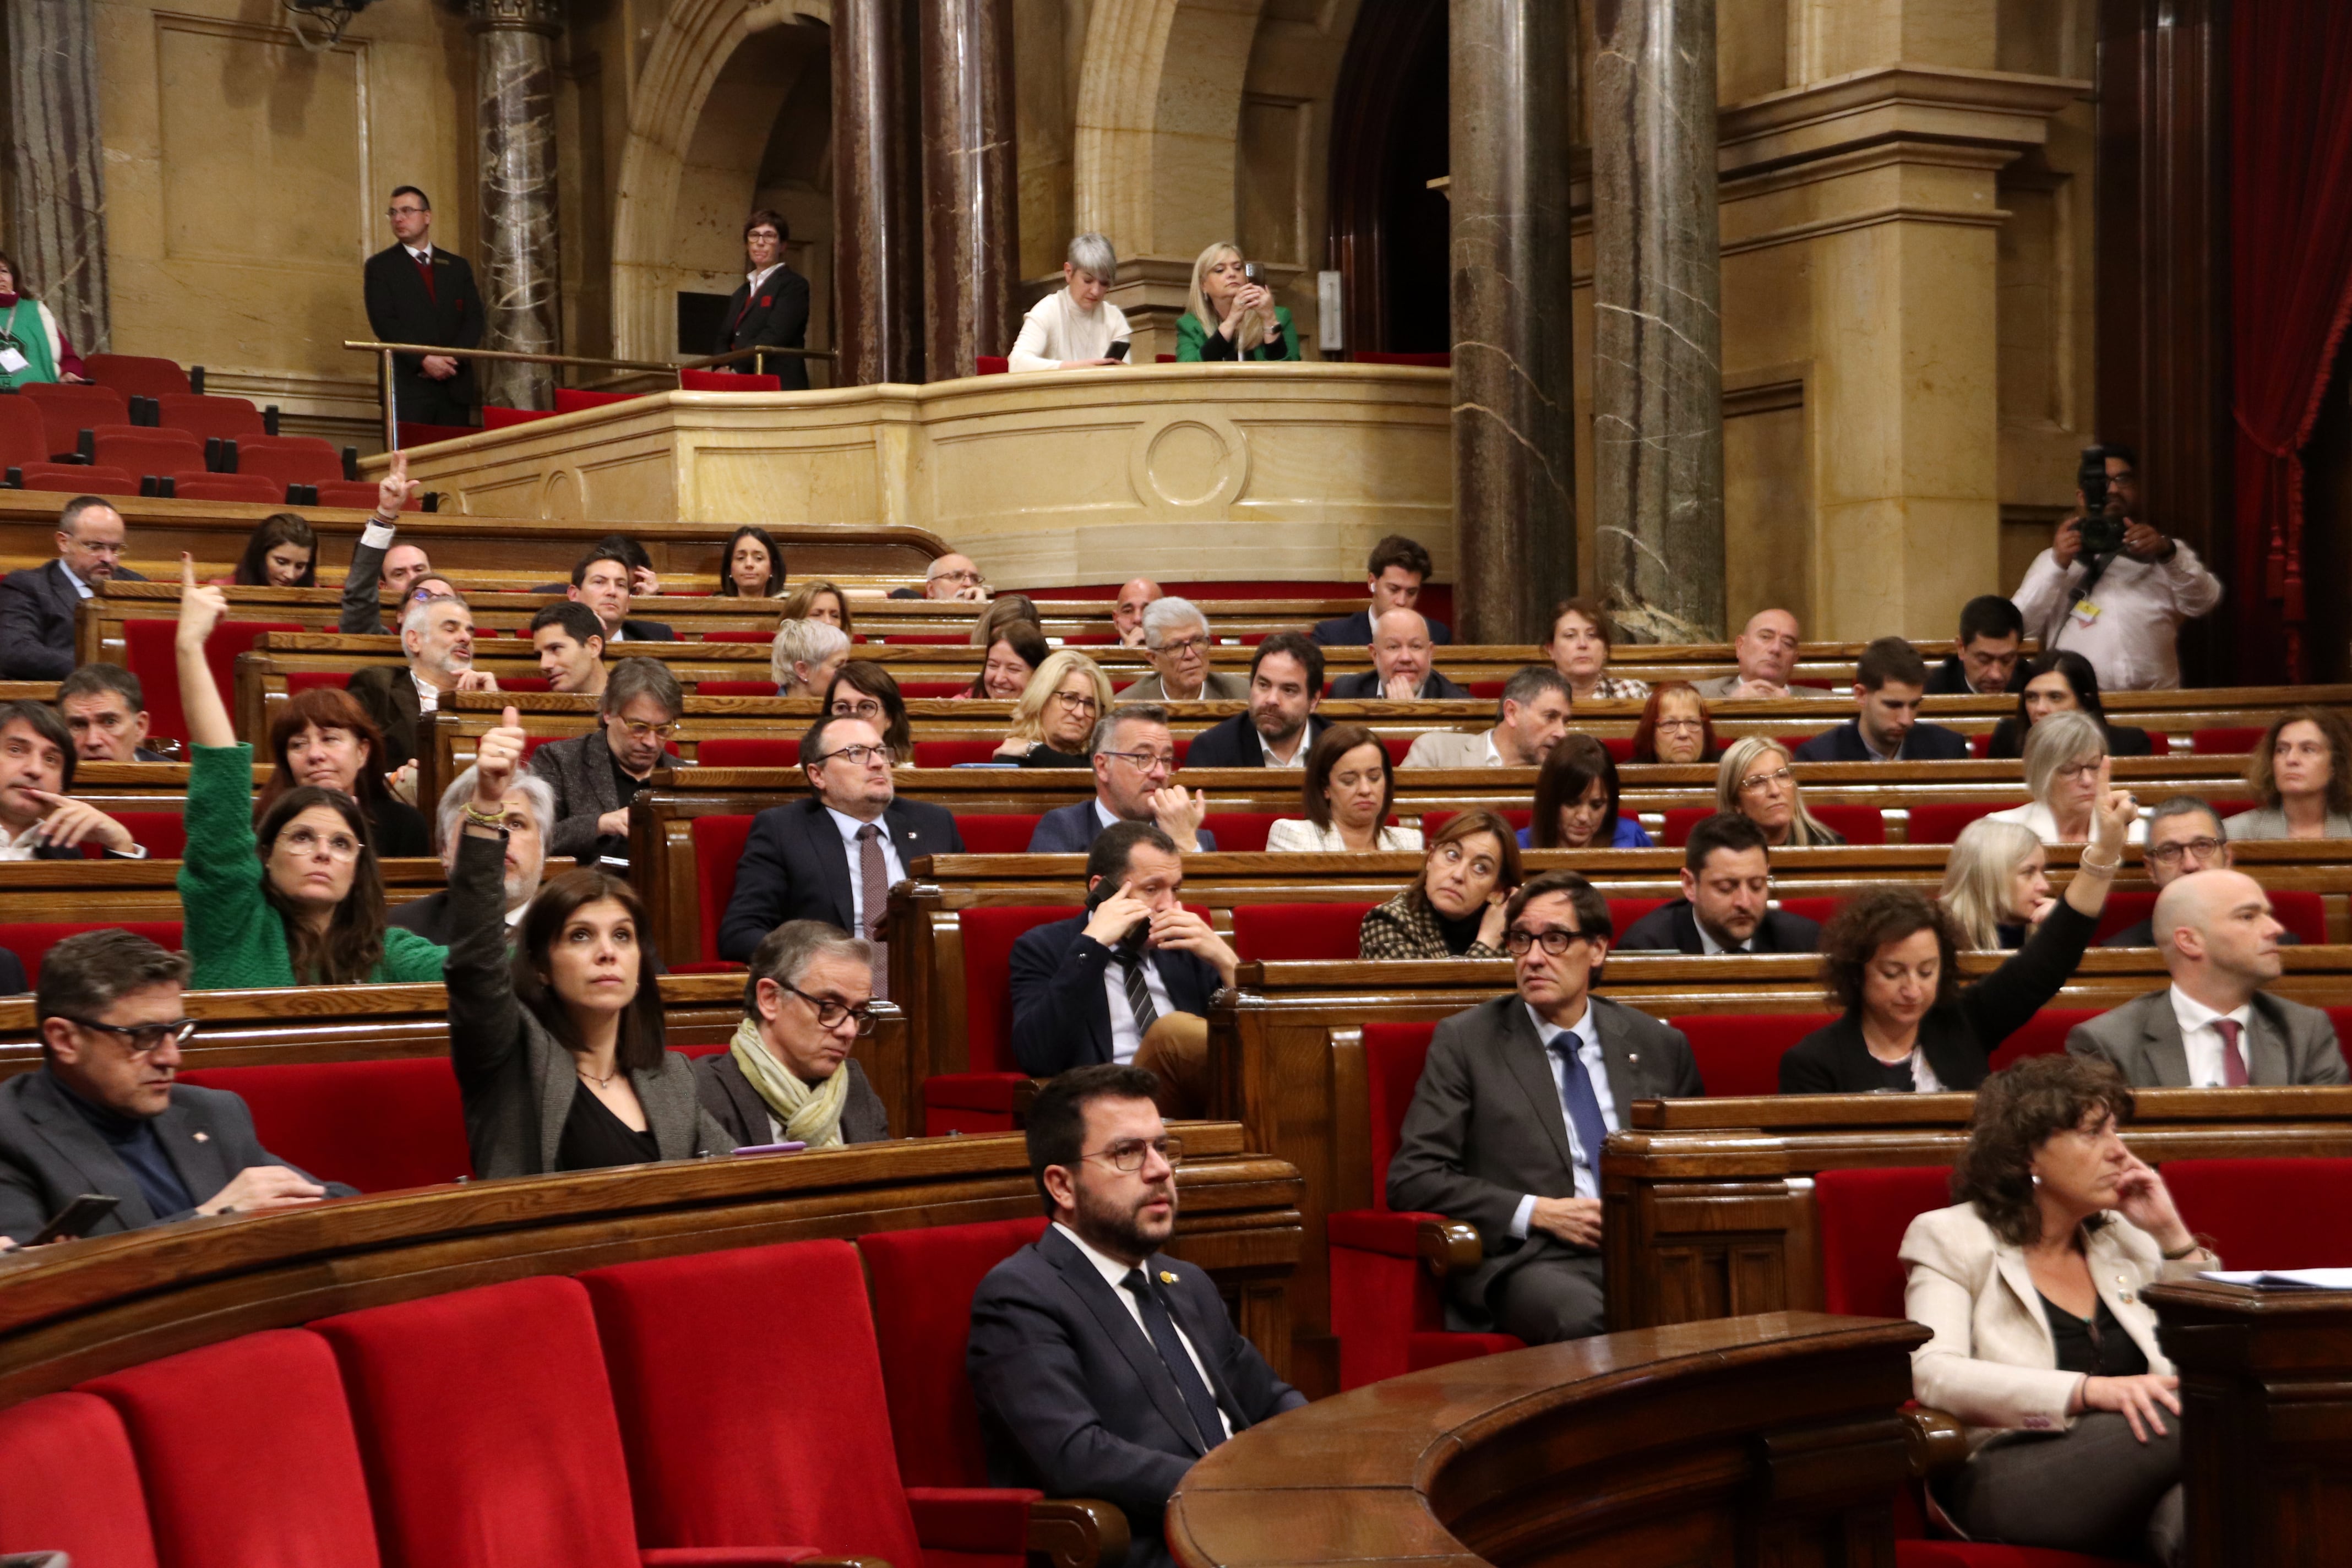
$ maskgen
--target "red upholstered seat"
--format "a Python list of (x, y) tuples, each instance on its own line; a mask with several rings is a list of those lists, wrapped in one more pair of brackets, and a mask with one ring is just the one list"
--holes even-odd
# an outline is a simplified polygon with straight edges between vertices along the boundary
[(83, 1385), (112, 1405), (127, 1429), (144, 1484), (152, 1527), (173, 1568), (378, 1568), (377, 1541), (356, 1438), (334, 1355), (320, 1337), (305, 1330), (259, 1331), (113, 1373)]
[[(178, 859), (183, 857), (185, 842), (184, 818), (179, 812), (155, 811), (109, 812), (132, 835), (134, 841), (143, 847), (152, 859)], [(104, 858), (104, 848), (94, 841), (82, 846), (86, 858)]]
[(0, 945), (15, 952), (23, 963), (28, 982), (37, 982), (40, 964), (49, 949), (68, 937), (91, 931), (120, 928), (147, 938), (170, 950), (178, 950), (183, 942), (182, 921), (17, 922), (0, 923)]
[(2189, 1230), (2209, 1238), (2229, 1268), (2284, 1268), (2352, 1266), (2352, 1158), (2246, 1158), (2170, 1161), (2160, 1172)]
[(2157, 894), (2152, 891), (2111, 891), (2104, 904), (2093, 937), (2093, 945), (2104, 943), (2108, 938), (2151, 915)]
[(91, 382), (114, 389), (126, 396), (164, 397), (191, 395), (189, 376), (177, 362), (163, 357), (107, 353), (91, 353), (84, 356), (84, 365)]
[(975, 374), (982, 375), (1009, 374), (1009, 356), (976, 355)]
[(1992, 1049), (1990, 1060), (1991, 1069), (1998, 1071), (2026, 1057), (2061, 1054), (2064, 1050), (2066, 1036), (2073, 1028), (2106, 1010), (2102, 1008), (2066, 1008), (2044, 1007), (2005, 1042)]
[(736, 874), (754, 818), (750, 815), (709, 815), (693, 818), (690, 830), (695, 854), (700, 931), (700, 952), (693, 957), (706, 963), (718, 963), (717, 939), (731, 898)]
[(286, 487), (261, 474), (224, 474), (197, 470), (177, 470), (171, 475), (173, 499), (268, 505), (280, 504), (285, 499)]
[[(338, 479), (315, 483), (316, 500), (313, 504), (323, 507), (363, 508), (373, 510), (378, 505), (379, 486), (373, 480)], [(411, 498), (403, 504), (403, 510), (423, 510), (423, 499), (420, 495)]]
[(919, 740), (914, 742), (914, 764), (919, 768), (944, 768), (971, 763), (984, 763), (995, 761), (994, 753), (1002, 741), (983, 739), (979, 740), (929, 741)]
[(367, 1193), (447, 1183), (473, 1174), (460, 1096), (448, 1059), (445, 1057), (200, 1068), (183, 1070), (180, 1081), (237, 1093), (252, 1111), (258, 1138), (269, 1152), (321, 1178), (342, 1182)]
[[(1885, 819), (1878, 806), (1825, 803), (1808, 805), (1811, 815), (1824, 826), (1843, 835), (1850, 845), (1879, 845), (1886, 842)], [(1664, 845), (1674, 847), (1685, 846), (1696, 824), (1717, 813), (1712, 806), (1674, 808), (1665, 813)]]
[(312, 1325), (332, 1346), (343, 1374), (388, 1562), (417, 1568), (639, 1568), (627, 1471), (593, 1315), (584, 1288), (569, 1278), (532, 1278), (327, 1318)]
[[(777, 685), (773, 680), (706, 679), (694, 684), (693, 694), (708, 696), (739, 696), (772, 697), (777, 694)], [(704, 640), (716, 640), (715, 637)]]
[(22, 489), (65, 494), (91, 494), (112, 497), (132, 497), (140, 494), (140, 477), (126, 469), (52, 463), (21, 469), (20, 477)]
[(1843, 899), (1836, 896), (1806, 896), (1777, 900), (1777, 906), (1784, 911), (1825, 925)]
[(189, 432), (200, 438), (239, 438), (268, 434), (264, 415), (250, 399), (236, 396), (179, 393), (156, 395), (160, 426)]
[(167, 427), (151, 427), (124, 424), (98, 426), (91, 428), (91, 457), (95, 466), (117, 468), (139, 475), (165, 475), (185, 470), (202, 470), (205, 463), (203, 439), (188, 431)]
[(119, 389), (105, 385), (38, 383), (24, 386), (18, 394), (41, 410), (49, 457), (62, 459), (77, 453), (80, 431), (103, 425), (128, 426), (131, 423), (128, 395)]
[(772, 644), (773, 637), (772, 632), (758, 630), (715, 630), (703, 633), (700, 641), (715, 642)]
[(558, 411), (521, 409), (486, 404), (482, 409), (482, 428), (486, 430), (499, 430), (554, 417)]
[(1707, 1094), (1714, 1098), (1770, 1095), (1778, 1093), (1778, 1066), (1781, 1056), (1805, 1036), (1834, 1020), (1826, 1013), (1726, 1014), (1678, 1016), (1666, 1021), (1685, 1035)]
[(976, 854), (1024, 854), (1040, 818), (1038, 814), (975, 812), (959, 815), (955, 821), (967, 852)]
[(1896, 1252), (1910, 1222), (1920, 1214), (1950, 1205), (1950, 1171), (1946, 1166), (1825, 1171), (1814, 1178), (1814, 1198), (1819, 1218), (1824, 1310), (1841, 1314), (1899, 1318), (1904, 1316), (1905, 1270)]
[[(628, 1459), (640, 1542), (656, 1547), (814, 1546), (828, 1556), (877, 1556), (895, 1565), (924, 1561), (895, 1459), (879, 1357), (856, 1250), (846, 1240), (814, 1241), (706, 1253), (591, 1270), (579, 1277), (594, 1309)], [(787, 1311), (792, 1355), (744, 1355), (742, 1350), (777, 1333), (780, 1310)], [(1025, 1508), (1005, 1549), (1015, 1556), (1025, 1549)], [(811, 1407), (809, 1373), (821, 1368), (822, 1399)]]
[(2266, 730), (2259, 726), (2221, 726), (2193, 729), (2190, 738), (2192, 749), (2198, 755), (2249, 753), (2259, 745)]
[[(1421, 824), (1425, 838), (1432, 837), (1448, 821), (1459, 813), (1449, 811), (1428, 811), (1422, 816)], [(1532, 821), (1532, 808), (1509, 808), (1498, 813), (1515, 831), (1529, 827)]]
[(93, 1394), (77, 1392), (48, 1394), (0, 1412), (0, 1552), (65, 1551), (75, 1564), (99, 1568), (156, 1568), (157, 1561), (147, 1507), (130, 1440), (113, 1406)]
[(681, 369), (678, 373), (680, 391), (735, 393), (782, 392), (782, 377), (774, 374), (764, 374), (722, 371)]
[(1630, 925), (1672, 900), (1657, 898), (1616, 898), (1606, 900), (1614, 933), (1621, 936)]
[(233, 445), (234, 458), (227, 471), (263, 474), (288, 484), (315, 485), (339, 482), (346, 477), (342, 458), (331, 443), (319, 437), (241, 437)]
[(1013, 1131), (1015, 1097), (1030, 1080), (1014, 1068), (1009, 1043), (1011, 1018), (1008, 959), (1014, 942), (1031, 928), (1072, 917), (1078, 910), (1071, 905), (975, 908), (956, 912), (963, 963), (966, 1012), (967, 1071), (933, 1075), (922, 1082), (926, 1136)]
[[(699, 742), (697, 760), (702, 766), (745, 768), (786, 768), (798, 765), (799, 739), (713, 739)], [(708, 692), (710, 684), (707, 682), (699, 689)]]
[(644, 395), (602, 392), (558, 387), (554, 393), (555, 411), (559, 414), (567, 414), (633, 401)]
[(1970, 823), (2015, 803), (1991, 802), (1942, 803), (1915, 805), (1908, 807), (1908, 842), (1916, 844), (1953, 844), (1961, 831)]
[(1297, 812), (1266, 813), (1211, 812), (1203, 818), (1203, 826), (1214, 836), (1219, 853), (1265, 852), (1268, 832), (1276, 821), (1300, 816)]
[(1238, 904), (1233, 910), (1233, 947), (1244, 962), (1309, 961), (1352, 961), (1360, 955), (1360, 930), (1363, 918), (1375, 905), (1361, 902)]
[(0, 467), (25, 469), (48, 465), (50, 458), (47, 430), (39, 408), (29, 401), (0, 395)]
[[(177, 623), (169, 619), (133, 619), (123, 622), (126, 647), (125, 662), (142, 682), (153, 734), (184, 742), (187, 737), (180, 697), (173, 640)], [(257, 638), (266, 632), (303, 630), (299, 622), (253, 620), (223, 620), (206, 644), (205, 652), (214, 678), (223, 691), (233, 691), (236, 656), (249, 650)]]

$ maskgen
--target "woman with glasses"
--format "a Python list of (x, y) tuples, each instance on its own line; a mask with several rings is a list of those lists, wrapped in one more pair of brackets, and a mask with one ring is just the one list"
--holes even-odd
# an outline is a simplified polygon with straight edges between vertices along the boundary
[(822, 921), (799, 920), (782, 923), (765, 937), (750, 961), (743, 1016), (726, 1051), (696, 1058), (693, 1068), (702, 1107), (739, 1147), (790, 1142), (818, 1149), (885, 1140), (890, 1136), (886, 1110), (851, 1051), (859, 1038), (872, 1034), (872, 946)]
[(862, 719), (874, 726), (890, 751), (895, 766), (910, 766), (913, 753), (910, 725), (906, 704), (896, 679), (877, 661), (851, 660), (840, 666), (824, 693), (824, 711), (831, 716)]
[(387, 926), (382, 878), (363, 813), (349, 794), (308, 783), (283, 790), (255, 824), (250, 744), (238, 742), (205, 656), (205, 641), (228, 611), (223, 590), (197, 583), (192, 558), (183, 555), (184, 582), (174, 652), (191, 745), (184, 858), (177, 880), (184, 910), (184, 938), (193, 961), (192, 985), (202, 990), (440, 981), (446, 950), (410, 931)]
[(446, 967), (451, 1059), (460, 1088), (475, 1173), (488, 1178), (597, 1168), (728, 1152), (737, 1142), (702, 1109), (689, 1062), (665, 1049), (663, 1013), (642, 906), (627, 881), (599, 869), (568, 871), (541, 888), (511, 933), (504, 918), (505, 801), (529, 740), (510, 707), (500, 724), (478, 742), (475, 793), (466, 806), (450, 878), (452, 943)]
[[(2024, 758), (2026, 784), (2032, 799), (2025, 805), (1992, 813), (1989, 820), (2016, 824), (2034, 833), (2043, 844), (2082, 844), (2089, 838), (2096, 825), (2096, 805), (2103, 797), (2108, 770), (2105, 733), (2095, 721), (2081, 712), (2060, 711), (2036, 724), (2027, 739)], [(2143, 843), (2146, 825), (2135, 818), (2130, 825), (2129, 843)]]
[(1950, 919), (1962, 947), (1978, 951), (2015, 950), (2054, 905), (2046, 874), (2046, 851), (2039, 837), (2017, 824), (1981, 819), (1967, 825), (1951, 847), (1937, 900)]
[(783, 595), (788, 575), (782, 552), (772, 535), (762, 527), (745, 525), (733, 530), (722, 558), (722, 577), (717, 592), (719, 596), (767, 599)]
[(1507, 822), (1493, 811), (1480, 808), (1454, 814), (1430, 838), (1423, 868), (1412, 885), (1365, 915), (1360, 928), (1360, 958), (1382, 961), (1501, 957), (1507, 900), (1522, 880), (1518, 847)]
[(1334, 724), (1311, 749), (1301, 781), (1305, 819), (1280, 819), (1270, 825), (1265, 846), (1269, 852), (1380, 852), (1420, 849), (1423, 840), (1419, 828), (1388, 826), (1394, 795), (1394, 767), (1386, 747), (1371, 731), (1360, 724)]
[(1023, 767), (1092, 767), (1088, 745), (1097, 721), (1110, 710), (1112, 693), (1108, 677), (1088, 656), (1065, 647), (1049, 655), (1032, 676), (1015, 705), (1007, 739), (994, 755)]
[(854, 643), (856, 639), (847, 595), (829, 580), (815, 578), (805, 579), (783, 595), (779, 610), (782, 620), (803, 619), (826, 623), (838, 628)]
[(1985, 756), (1994, 759), (2018, 758), (2035, 723), (2055, 712), (2076, 711), (2091, 717), (2104, 731), (2110, 756), (2143, 756), (2152, 754), (2153, 743), (2146, 729), (2110, 724), (2105, 713), (2095, 670), (2086, 658), (2073, 650), (2060, 649), (2039, 654), (2025, 666), (2018, 691), (2017, 712), (2000, 721), (1990, 737)]
[(1830, 998), (1843, 1016), (1798, 1042), (1780, 1060), (1781, 1093), (1837, 1093), (1970, 1091), (1985, 1080), (1990, 1055), (2057, 994), (2084, 957), (2122, 860), (2127, 830), (2137, 824), (2137, 804), (2127, 792), (2108, 788), (2107, 764), (2100, 763), (2095, 781), (2098, 794), (2092, 838), (2064, 894), (2017, 951), (1990, 974), (1963, 988), (1957, 957), (1963, 939), (1951, 914), (1916, 888), (1884, 887), (1866, 889), (1842, 903), (1821, 933), (1822, 971)]
[(2250, 759), (2246, 781), (2261, 803), (2254, 810), (2234, 815), (2224, 825), (2228, 840), (2352, 837), (2352, 726), (2335, 710), (2305, 707), (2286, 712), (2271, 724)]
[(1685, 680), (1661, 683), (1652, 689), (1632, 740), (1632, 760), (1637, 763), (1690, 764), (1717, 763), (1721, 755), (1706, 701), (1694, 686)]
[(1774, 739), (1749, 735), (1733, 742), (1724, 753), (1717, 773), (1717, 809), (1745, 815), (1763, 830), (1772, 848), (1841, 846), (1846, 842), (1843, 836), (1820, 822), (1805, 809), (1788, 752)]
[(1564, 737), (1546, 757), (1536, 782), (1531, 824), (1517, 835), (1520, 847), (1541, 848), (1629, 848), (1652, 847), (1653, 841), (1638, 822), (1621, 812), (1622, 791), (1617, 770), (1604, 745), (1589, 735), (1572, 733)]

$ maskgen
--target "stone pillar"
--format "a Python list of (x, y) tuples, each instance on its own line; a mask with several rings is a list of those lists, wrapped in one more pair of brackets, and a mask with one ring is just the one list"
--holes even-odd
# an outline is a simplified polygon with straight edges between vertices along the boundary
[(1492, 644), (1540, 642), (1550, 606), (1575, 593), (1578, 579), (1572, 421), (1569, 137), (1574, 22), (1570, 0), (1452, 0), (1449, 19), (1453, 492), (1459, 548), (1454, 600), (1463, 641)]
[(90, 0), (6, 0), (11, 183), (5, 244), (21, 268), (19, 286), (49, 308), (75, 348), (83, 354), (109, 350), (110, 337), (94, 5)]
[(1627, 630), (1650, 641), (1713, 641), (1725, 636), (1724, 442), (1722, 406), (1715, 0), (1598, 0), (1591, 88), (1595, 499), (1599, 579)]
[[(482, 347), (510, 352), (557, 353), (560, 341), (553, 39), (562, 22), (562, 0), (469, 0), (469, 28), (476, 35), (480, 212), (480, 278), (486, 328)], [(478, 362), (476, 379), (485, 403), (520, 408), (551, 408), (557, 376), (553, 366), (508, 362)]]
[(918, 176), (906, 134), (905, 8), (899, 0), (834, 0), (831, 48), (834, 167), (836, 385), (919, 381), (921, 359), (920, 211), (908, 193)]
[(1018, 228), (1011, 19), (1006, 0), (929, 0), (919, 7), (921, 76), (927, 374), (937, 380), (971, 374), (978, 355), (1004, 355), (1017, 332)]

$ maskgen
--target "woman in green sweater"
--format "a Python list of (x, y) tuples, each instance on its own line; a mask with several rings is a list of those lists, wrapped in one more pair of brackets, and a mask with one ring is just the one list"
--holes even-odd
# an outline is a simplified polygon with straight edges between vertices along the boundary
[(184, 582), (175, 649), (184, 709), (192, 746), (186, 806), (187, 847), (178, 879), (185, 942), (194, 963), (193, 987), (199, 989), (265, 988), (310, 984), (441, 981), (446, 950), (406, 930), (387, 927), (382, 878), (360, 807), (341, 792), (310, 785), (280, 795), (257, 827), (253, 818), (252, 746), (237, 742), (205, 652), (206, 639), (228, 609), (221, 589), (197, 583), (192, 559), (184, 555)]
[(1248, 278), (1245, 261), (1238, 247), (1231, 242), (1214, 242), (1201, 253), (1192, 270), (1190, 307), (1178, 321), (1178, 362), (1263, 361), (1297, 361), (1300, 357), (1297, 336), (1287, 309), (1274, 303), (1268, 289)]

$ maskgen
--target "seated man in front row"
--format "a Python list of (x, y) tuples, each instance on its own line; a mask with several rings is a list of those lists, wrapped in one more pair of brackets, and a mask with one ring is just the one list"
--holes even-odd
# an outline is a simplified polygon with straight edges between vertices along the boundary
[(2283, 973), (2279, 942), (2283, 931), (2261, 886), (2242, 872), (2218, 868), (2174, 879), (2158, 896), (2152, 920), (2157, 946), (2172, 981), (2168, 989), (2149, 993), (2073, 1028), (2065, 1044), (2073, 1054), (2105, 1058), (2137, 1088), (2323, 1085), (2352, 1082), (2333, 1024), (2326, 1012), (2263, 991)]
[(1817, 952), (1821, 927), (1811, 920), (1769, 907), (1771, 889), (1768, 843), (1761, 828), (1742, 814), (1724, 812), (1696, 824), (1685, 845), (1685, 864), (1679, 876), (1684, 896), (1643, 916), (1629, 927), (1615, 945), (1620, 952), (1677, 952), (1690, 955)]
[(819, 1149), (888, 1139), (887, 1110), (851, 1052), (857, 1039), (872, 1032), (874, 950), (870, 944), (821, 921), (794, 920), (778, 926), (762, 940), (750, 960), (742, 1018), (727, 1051), (696, 1058), (693, 1070), (700, 1104), (743, 1148), (790, 1141)]
[[(2143, 862), (2149, 879), (2159, 892), (2181, 878), (2209, 870), (2233, 868), (2233, 856), (2220, 816), (2211, 805), (2198, 796), (2183, 795), (2163, 800), (2147, 814)], [(2105, 947), (2156, 948), (2152, 915), (2114, 933), (2098, 945)], [(2283, 931), (2278, 940), (2282, 945), (2296, 945), (2299, 940), (2293, 931)]]
[(1857, 677), (1852, 689), (1857, 705), (1856, 718), (1801, 743), (1790, 755), (1793, 762), (1864, 762), (1961, 760), (1969, 756), (1968, 741), (1956, 731), (1918, 720), (1929, 674), (1924, 659), (1907, 640), (1890, 637), (1871, 642), (1857, 663)]
[(184, 1016), (183, 990), (190, 970), (186, 957), (117, 927), (78, 934), (54, 945), (42, 961), (34, 1016), (39, 1021), (44, 1065), (0, 1083), (0, 1235), (21, 1246), (79, 1194), (95, 1193), (117, 1196), (120, 1205), (88, 1228), (90, 1235), (111, 1234), (205, 1215), (264, 1212), (354, 1193), (349, 1186), (320, 1183), (271, 1155), (257, 1142), (249, 1110), (235, 1093), (174, 1084), (182, 1044), (195, 1027)]
[(1566, 681), (1550, 665), (1524, 667), (1507, 681), (1498, 706), (1497, 723), (1478, 734), (1443, 730), (1427, 731), (1414, 739), (1401, 765), (1412, 768), (1539, 767), (1568, 731), (1573, 692)]
[(1214, 1283), (1198, 1268), (1159, 1252), (1173, 1229), (1180, 1198), (1173, 1172), (1183, 1152), (1155, 1108), (1153, 1075), (1132, 1067), (1105, 1064), (1066, 1072), (1038, 1092), (1024, 1129), (1031, 1168), (1053, 1223), (1038, 1241), (992, 1268), (973, 1295), (966, 1372), (982, 1417), (991, 1485), (1040, 1488), (1050, 1496), (1100, 1497), (1123, 1510), (1132, 1531), (1126, 1568), (1165, 1568), (1164, 1509), (1194, 1462), (1231, 1436), (1306, 1403), (1305, 1395), (1280, 1380), (1229, 1319)]
[(1598, 1162), (1606, 1137), (1636, 1099), (1701, 1097), (1705, 1090), (1686, 1040), (1679, 1031), (1590, 992), (1591, 979), (1611, 946), (1607, 900), (1574, 872), (1550, 870), (1526, 881), (1507, 902), (1504, 944), (1514, 962), (1517, 991), (1444, 1021), (1436, 1030), (1388, 1173), (1388, 1197), (1394, 1210), (1433, 1212), (1475, 1226), (1486, 1255), (1479, 1268), (1448, 1281), (1448, 1327), (1513, 1333), (1531, 1344), (1590, 1336), (1605, 1327)]

